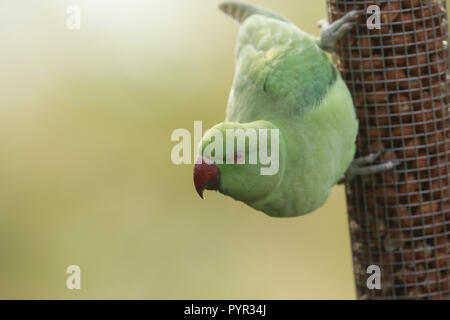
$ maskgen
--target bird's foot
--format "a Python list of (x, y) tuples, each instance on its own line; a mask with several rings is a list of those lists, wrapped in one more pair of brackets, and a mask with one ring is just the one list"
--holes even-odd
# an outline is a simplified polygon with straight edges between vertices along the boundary
[(330, 52), (334, 52), (334, 48), (337, 41), (340, 39), (350, 30), (356, 25), (356, 21), (361, 15), (364, 11), (351, 11), (341, 18), (342, 19), (337, 20), (330, 25), (327, 20), (319, 20), (318, 25), (322, 30), (318, 44), (321, 49)]
[(379, 152), (362, 157), (354, 159), (344, 176), (344, 178), (339, 181), (339, 184), (343, 184), (349, 182), (358, 176), (362, 176), (367, 175), (380, 173), (388, 171), (394, 168), (399, 165), (402, 161), (388, 161), (378, 164), (374, 164), (375, 161), (381, 157), (382, 153), (380, 150)]

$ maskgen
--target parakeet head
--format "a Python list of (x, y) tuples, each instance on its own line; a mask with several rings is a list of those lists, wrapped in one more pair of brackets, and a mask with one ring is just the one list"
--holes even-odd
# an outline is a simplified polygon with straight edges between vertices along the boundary
[(199, 146), (198, 157), (194, 169), (194, 185), (201, 198), (205, 189), (216, 190), (237, 200), (252, 203), (268, 195), (279, 183), (281, 179), (283, 166), (282, 162), (284, 148), (279, 130), (268, 121), (258, 121), (244, 124), (228, 122), (218, 124), (206, 132)]

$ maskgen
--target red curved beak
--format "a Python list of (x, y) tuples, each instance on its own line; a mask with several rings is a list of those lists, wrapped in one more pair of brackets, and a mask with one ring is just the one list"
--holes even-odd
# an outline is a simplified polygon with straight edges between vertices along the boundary
[(218, 167), (214, 164), (209, 164), (202, 160), (202, 162), (195, 164), (193, 177), (196, 190), (200, 197), (203, 199), (203, 193), (205, 189), (210, 190), (218, 190), (220, 186), (220, 172)]

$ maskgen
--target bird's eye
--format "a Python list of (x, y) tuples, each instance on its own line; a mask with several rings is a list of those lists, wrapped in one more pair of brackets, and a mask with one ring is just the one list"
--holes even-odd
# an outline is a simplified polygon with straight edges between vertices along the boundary
[(237, 163), (244, 163), (245, 161), (245, 153), (241, 151), (237, 151), (236, 153), (235, 151), (234, 158), (234, 162)]

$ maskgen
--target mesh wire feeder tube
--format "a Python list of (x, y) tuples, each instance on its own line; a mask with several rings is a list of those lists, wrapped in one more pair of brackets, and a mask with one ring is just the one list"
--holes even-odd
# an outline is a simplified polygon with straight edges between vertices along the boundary
[[(450, 144), (450, 118), (449, 114), (450, 92), (448, 42), (448, 25), (445, 1), (413, 0), (369, 1), (365, 0), (327, 0), (329, 20), (334, 21), (352, 10), (365, 10), (373, 4), (380, 8), (381, 29), (368, 30), (366, 21), (373, 14), (363, 14), (356, 27), (337, 43), (335, 61), (353, 96), (360, 126), (357, 142), (357, 157), (382, 151), (381, 161), (400, 160), (401, 164), (393, 170), (382, 174), (356, 178), (346, 186), (349, 221), (357, 295), (359, 299), (449, 299), (450, 235), (450, 168), (449, 164)], [(381, 271), (381, 289), (369, 289), (367, 285), (367, 268), (372, 265), (379, 266)]]

